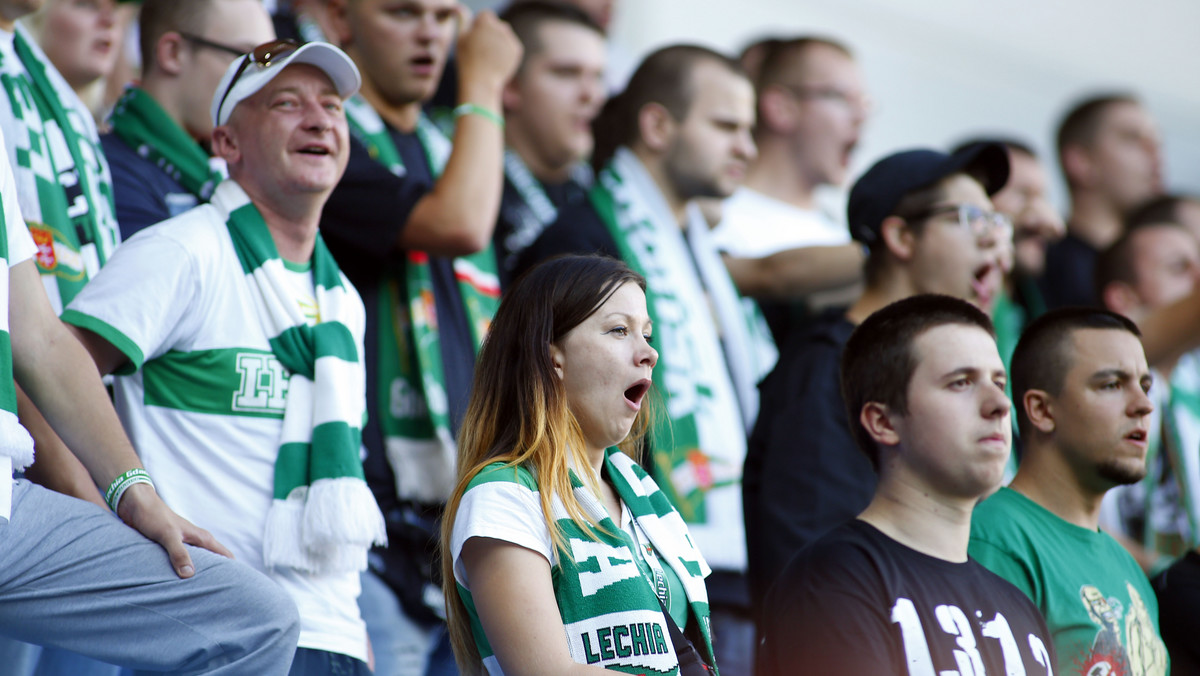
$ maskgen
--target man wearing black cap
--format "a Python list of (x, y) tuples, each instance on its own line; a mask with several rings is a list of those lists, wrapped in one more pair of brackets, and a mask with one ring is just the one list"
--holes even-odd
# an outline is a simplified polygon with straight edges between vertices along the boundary
[(919, 293), (939, 293), (964, 299), (987, 311), (1000, 284), (1000, 246), (1010, 236), (1004, 219), (993, 214), (988, 196), (1003, 188), (1008, 175), (1007, 153), (1000, 145), (982, 145), (949, 155), (930, 150), (914, 150), (891, 155), (876, 164), (854, 184), (847, 209), (852, 235), (868, 248), (863, 296), (845, 313), (829, 313), (782, 346), (780, 363), (762, 384), (762, 410), (749, 442), (743, 491), (752, 597), (758, 610), (773, 580), (795, 553), (829, 529), (865, 509), (875, 489), (876, 475), (866, 457), (856, 449), (838, 386), (838, 358), (854, 327), (878, 308)]
[(1051, 674), (1054, 646), (1040, 612), (1018, 589), (968, 557), (967, 549), (975, 503), (1000, 485), (1011, 446), (1010, 404), (1005, 393), (1006, 375), (989, 318), (973, 305), (944, 295), (918, 294), (888, 305), (867, 317), (848, 339), (841, 362), (840, 383), (859, 449), (879, 473), (879, 485), (867, 509), (802, 550), (783, 571), (767, 602), (759, 676), (801, 673), (830, 674)]

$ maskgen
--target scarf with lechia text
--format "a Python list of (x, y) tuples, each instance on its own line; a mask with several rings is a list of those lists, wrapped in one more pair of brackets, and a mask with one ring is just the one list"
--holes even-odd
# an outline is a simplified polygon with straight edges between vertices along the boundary
[(119, 241), (110, 176), (90, 114), (20, 24), (15, 32), (0, 39), (0, 80), (9, 104), (0, 116), (11, 155), (22, 212), (37, 247), (35, 260), (56, 310), (60, 310), (104, 264)]
[(275, 467), (274, 500), (268, 514), (263, 546), (266, 566), (289, 567), (319, 574), (365, 569), (368, 547), (386, 542), (383, 517), (365, 481), (360, 457), (361, 429), (365, 413), (365, 373), (358, 353), (364, 319), (361, 305), (318, 233), (312, 257), (313, 286), (320, 322), (310, 326), (287, 280), (287, 271), (260, 212), (235, 183), (225, 183), (220, 190), (234, 192), (227, 227), (246, 278), (246, 283), (274, 355), (290, 371), (278, 458)]
[(150, 95), (138, 87), (129, 87), (117, 103), (111, 117), (112, 131), (123, 141), (143, 157), (148, 159), (202, 202), (209, 200), (216, 185), (226, 177), (223, 171), (217, 169), (212, 160), (198, 143), (172, 119)]
[[(695, 647), (707, 664), (714, 665), (708, 600), (704, 578), (712, 571), (692, 541), (686, 524), (657, 484), (631, 458), (613, 447), (606, 454), (605, 470), (622, 502), (648, 543), (637, 543), (611, 518), (600, 499), (571, 472), (573, 494), (583, 512), (600, 526), (586, 531), (571, 518), (558, 495), (552, 501), (552, 513), (564, 537), (567, 549), (556, 552), (553, 574), (554, 592), (573, 661), (600, 666), (617, 672), (667, 674), (678, 674), (678, 663), (662, 608), (670, 603), (666, 585), (647, 562), (649, 555), (671, 568), (682, 584), (690, 611), (687, 624), (695, 623), (700, 641)], [(539, 490), (530, 472), (498, 463), (485, 468), (469, 490), (478, 489), (481, 482), (510, 482), (520, 484), (515, 490)], [(489, 642), (473, 618), (473, 630), (478, 650), (490, 673), (500, 673)], [(464, 600), (471, 600), (471, 593), (460, 584), (458, 590)], [(653, 547), (653, 554), (639, 554), (640, 544)]]
[[(404, 271), (391, 276), (381, 294), (377, 367), (379, 373), (378, 414), (388, 458), (394, 472), (398, 498), (428, 504), (444, 503), (453, 488), (456, 471), (456, 447), (450, 423), (429, 258), (425, 252), (407, 250)], [(452, 264), (476, 351), (482, 343), (499, 303), (500, 292), (494, 251), (490, 243), (482, 252), (453, 259)], [(379, 114), (359, 95), (346, 102), (347, 117), (352, 134), (367, 147), (370, 157), (401, 177), (406, 171), (400, 154)], [(440, 174), (451, 151), (449, 141), (423, 113), (415, 129), (435, 178)]]
[[(0, 341), (0, 457), (10, 459), (15, 469), (24, 469), (34, 462), (34, 446), (32, 438), (18, 420), (16, 391), (14, 381), (8, 308), (9, 300), (9, 258), (7, 224), (0, 217), (0, 288), (5, 290), (0, 296)], [(0, 475), (0, 481), (8, 481), (12, 477)], [(5, 211), (0, 203), (0, 215)], [(0, 512), (8, 512), (0, 505)], [(10, 227), (20, 227), (18, 223)]]
[[(703, 524), (709, 520), (706, 495), (715, 488), (736, 484), (740, 479), (747, 430), (757, 414), (757, 398), (750, 398), (758, 379), (770, 369), (776, 356), (768, 332), (755, 306), (742, 304), (715, 251), (705, 251), (704, 241), (685, 241), (652, 180), (634, 155), (622, 147), (601, 173), (589, 194), (590, 201), (612, 235), (625, 262), (647, 279), (647, 304), (659, 350), (656, 381), (665, 395), (667, 410), (651, 431), (652, 466), (661, 484), (688, 523)], [(686, 232), (690, 238), (703, 237), (705, 232), (694, 211)], [(709, 307), (715, 307), (721, 325), (714, 322)], [(718, 552), (706, 552), (714, 560)]]

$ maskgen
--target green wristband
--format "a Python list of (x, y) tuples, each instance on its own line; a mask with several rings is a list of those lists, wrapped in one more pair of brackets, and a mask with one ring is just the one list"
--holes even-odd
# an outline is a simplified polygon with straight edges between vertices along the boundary
[(505, 125), (505, 121), (502, 115), (488, 108), (472, 103), (462, 103), (453, 110), (453, 117), (455, 120), (466, 115), (474, 114), (479, 115), (493, 122), (499, 127), (503, 129)]
[(147, 471), (141, 468), (134, 468), (117, 477), (110, 485), (105, 493), (105, 501), (113, 512), (115, 514), (124, 492), (130, 487), (136, 484), (142, 483), (149, 484), (153, 489), (154, 485)]

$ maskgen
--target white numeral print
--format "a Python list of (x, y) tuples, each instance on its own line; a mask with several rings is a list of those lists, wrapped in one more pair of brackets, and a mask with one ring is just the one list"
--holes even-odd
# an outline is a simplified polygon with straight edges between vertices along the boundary
[[(899, 625), (909, 676), (986, 676), (986, 671), (973, 628), (975, 623), (959, 608), (953, 605), (940, 605), (935, 608), (934, 615), (940, 628), (946, 635), (954, 637), (957, 648), (953, 653), (958, 670), (936, 671), (921, 619), (912, 601), (906, 598), (898, 598), (891, 610), (890, 622)], [(1003, 615), (997, 613), (992, 619), (981, 623), (981, 636), (985, 639), (993, 639), (999, 642), (1005, 676), (1026, 676), (1025, 663), (1021, 654), (1021, 647), (1013, 635), (1011, 626)], [(1029, 633), (1028, 642), (1033, 658), (1046, 669), (1046, 676), (1053, 676), (1053, 669), (1046, 646), (1038, 636)]]
[(1035, 660), (1041, 665), (1045, 667), (1047, 676), (1054, 676), (1053, 668), (1047, 648), (1041, 638), (1031, 633), (1028, 637), (1028, 641)]
[(906, 598), (899, 598), (893, 607), (890, 620), (900, 626), (909, 676), (935, 676), (932, 660), (920, 619), (911, 600)]
[(935, 608), (935, 615), (943, 631), (957, 637), (956, 642), (960, 649), (953, 652), (961, 676), (985, 676), (985, 670), (981, 656), (978, 651), (973, 629), (970, 622), (961, 609), (952, 605), (941, 605)]
[(997, 613), (993, 619), (984, 623), (982, 627), (982, 635), (989, 638), (993, 638), (999, 641), (1006, 668), (1006, 676), (1026, 676), (1020, 653), (1019, 647), (1009, 624), (1004, 616)]

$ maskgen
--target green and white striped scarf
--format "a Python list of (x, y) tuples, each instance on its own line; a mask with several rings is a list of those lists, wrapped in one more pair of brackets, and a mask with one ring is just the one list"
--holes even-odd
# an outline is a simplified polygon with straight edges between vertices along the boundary
[[(17, 415), (17, 400), (14, 380), (11, 341), (9, 330), (9, 258), (7, 224), (0, 217), (0, 294), (0, 344), (0, 456), (17, 469), (24, 469), (34, 462), (34, 446), (32, 438), (19, 422)], [(8, 482), (12, 474), (0, 472), (0, 481)], [(7, 515), (7, 510), (0, 504), (0, 508)], [(0, 203), (0, 215), (5, 211)]]
[(215, 188), (226, 176), (223, 172), (215, 168), (212, 160), (200, 145), (164, 111), (154, 98), (138, 87), (129, 87), (115, 105), (111, 118), (112, 131), (139, 155), (148, 159), (202, 202), (208, 202)]
[[(659, 599), (649, 581), (655, 577), (643, 557), (635, 553), (638, 544), (612, 520), (599, 498), (572, 473), (573, 494), (584, 512), (598, 523), (601, 530), (585, 531), (569, 515), (557, 495), (552, 502), (552, 511), (570, 551), (559, 551), (552, 574), (555, 596), (574, 662), (592, 664), (619, 672), (639, 674), (677, 674), (678, 663)], [(665, 494), (640, 466), (616, 448), (609, 448), (606, 457), (606, 470), (617, 493), (660, 557), (678, 575), (687, 596), (691, 621), (697, 622), (701, 641), (695, 646), (706, 663), (715, 667), (705, 578), (711, 571), (690, 538), (686, 525)], [(492, 481), (516, 483), (535, 493), (539, 488), (530, 472), (498, 463), (485, 468), (472, 482), (468, 490)], [(485, 665), (495, 666), (493, 652), (476, 617), (471, 617), (476, 644)], [(473, 616), (474, 604), (470, 591), (459, 585), (459, 594)]]
[(314, 291), (320, 323), (310, 326), (288, 282), (285, 265), (258, 210), (240, 190), (243, 203), (231, 205), (227, 226), (249, 290), (274, 355), (290, 373), (279, 451), (275, 467), (274, 501), (268, 515), (263, 546), (266, 566), (287, 567), (318, 573), (365, 569), (368, 547), (387, 542), (382, 515), (365, 481), (360, 457), (361, 427), (365, 413), (365, 374), (360, 359), (358, 342), (349, 326), (363, 326), (361, 307), (318, 232), (312, 259)]
[[(387, 457), (394, 471), (398, 497), (426, 504), (442, 503), (450, 496), (456, 472), (456, 446), (451, 429), (429, 259), (425, 252), (407, 251), (404, 271), (393, 274), (380, 294), (378, 356), (379, 383), (377, 416), (384, 436)], [(500, 292), (493, 249), (490, 243), (484, 251), (453, 259), (453, 266), (477, 353), (499, 304)], [(347, 117), (352, 134), (366, 146), (372, 158), (400, 177), (406, 171), (399, 153), (378, 113), (359, 95), (346, 102)], [(415, 128), (435, 177), (440, 174), (451, 151), (450, 142), (423, 113)]]
[(119, 240), (110, 173), (89, 113), (25, 30), (18, 26), (10, 49), (0, 50), (0, 80), (9, 104), (3, 114), (5, 139), (15, 157), (14, 171), (22, 212), (38, 249), (35, 260), (51, 295), (51, 303), (59, 312), (108, 259)]
[(1159, 527), (1163, 516), (1155, 514), (1155, 497), (1161, 493), (1159, 482), (1164, 461), (1169, 463), (1173, 479), (1177, 484), (1182, 508), (1187, 515), (1188, 533), (1184, 533), (1186, 549), (1200, 545), (1200, 497), (1194, 493), (1200, 486), (1200, 352), (1190, 352), (1181, 357), (1173, 368), (1169, 380), (1155, 372), (1155, 410), (1151, 416), (1146, 465), (1149, 471), (1138, 487), (1137, 495), (1142, 501), (1143, 530), (1141, 534), (1142, 544), (1149, 550), (1174, 555), (1179, 552), (1163, 551), (1162, 545), (1170, 542), (1176, 533), (1161, 533)]
[[(651, 430), (651, 449), (655, 476), (693, 530), (710, 520), (706, 496), (714, 489), (740, 482), (745, 436), (757, 415), (757, 381), (771, 369), (777, 356), (766, 325), (754, 304), (742, 304), (713, 246), (708, 260), (701, 255), (706, 247), (694, 245), (690, 254), (670, 213), (650, 204), (663, 198), (634, 154), (622, 147), (599, 176), (588, 197), (614, 239), (623, 260), (647, 280), (647, 305), (659, 347), (658, 381), (666, 400), (666, 412)], [(713, 411), (727, 406), (717, 400), (721, 371), (728, 372), (737, 400), (730, 405), (739, 412), (738, 425), (718, 425), (711, 419)], [(723, 321), (707, 334), (721, 335), (722, 346), (707, 349), (695, 328), (709, 321), (705, 315), (715, 306)], [(721, 549), (744, 547), (739, 533), (729, 533)], [(703, 224), (688, 224), (687, 237), (701, 237), (707, 234)], [(711, 562), (721, 569), (720, 551), (705, 551)], [(701, 367), (723, 359), (728, 368)], [(685, 271), (696, 270), (699, 281), (692, 281)], [(737, 458), (731, 449), (741, 443), (742, 454)]]

